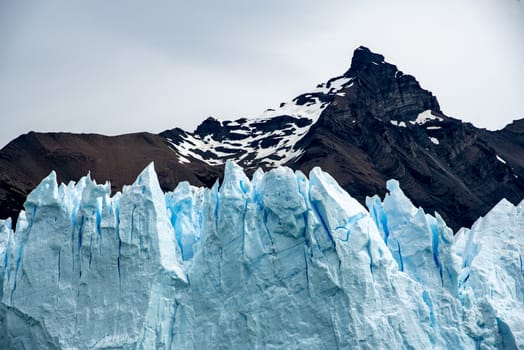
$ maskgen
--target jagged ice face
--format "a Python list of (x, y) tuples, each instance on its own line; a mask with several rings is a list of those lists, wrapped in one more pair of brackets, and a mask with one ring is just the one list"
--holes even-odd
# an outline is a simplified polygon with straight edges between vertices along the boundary
[(368, 198), (366, 210), (327, 174), (316, 168), (307, 176), (281, 167), (267, 173), (258, 170), (250, 181), (239, 167), (228, 161), (223, 183), (210, 189), (196, 188), (182, 182), (172, 193), (162, 194), (152, 165), (146, 168), (134, 184), (111, 198), (109, 185), (98, 185), (87, 176), (75, 184), (58, 186), (53, 172), (29, 196), (14, 232), (9, 220), (0, 222), (1, 294), (0, 340), (10, 348), (221, 348), (404, 348), (483, 348), (518, 347), (524, 344), (522, 291), (524, 282), (522, 266), (524, 212), (522, 204), (516, 207), (504, 200), (471, 228), (454, 235), (441, 218), (414, 207), (395, 181), (388, 182), (389, 193), (383, 201), (379, 197)]

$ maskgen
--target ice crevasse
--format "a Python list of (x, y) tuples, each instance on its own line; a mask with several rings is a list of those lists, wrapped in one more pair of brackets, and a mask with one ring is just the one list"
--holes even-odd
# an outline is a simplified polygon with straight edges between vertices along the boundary
[(432, 216), (413, 206), (394, 179), (387, 182), (389, 193), (382, 201), (378, 196), (368, 198), (366, 209), (342, 189), (331, 176), (315, 167), (308, 176), (281, 166), (266, 173), (258, 169), (250, 180), (236, 164), (227, 162), (223, 182), (207, 190), (181, 182), (173, 192), (162, 193), (152, 163), (138, 177), (135, 183), (111, 197), (109, 184), (99, 185), (87, 176), (75, 183), (58, 185), (52, 172), (28, 197), (14, 229), (10, 220), (0, 221), (0, 349), (429, 349), (524, 349), (524, 203), (515, 206), (504, 200), (471, 227), (454, 235), (439, 215)]

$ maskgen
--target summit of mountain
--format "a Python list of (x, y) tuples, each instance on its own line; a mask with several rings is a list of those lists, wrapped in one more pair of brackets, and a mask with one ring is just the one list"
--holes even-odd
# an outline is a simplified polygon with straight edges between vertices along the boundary
[(471, 224), (504, 197), (515, 204), (524, 198), (524, 120), (515, 121), (499, 131), (480, 129), (445, 114), (434, 95), (421, 87), (416, 78), (401, 71), (382, 56), (364, 47), (359, 47), (354, 52), (350, 68), (343, 74), (330, 79), (311, 90), (258, 115), (223, 121), (210, 117), (206, 119), (192, 132), (176, 128), (164, 131), (159, 134), (140, 133), (109, 137), (100, 135), (59, 133), (31, 133), (18, 137), (0, 151), (0, 218), (17, 215), (27, 194), (52, 170), (56, 170), (59, 182), (75, 181), (89, 171), (98, 182), (111, 180), (113, 192), (119, 190), (123, 184), (128, 183), (151, 161), (155, 162), (162, 190), (172, 190), (179, 181), (186, 180), (195, 185), (212, 185), (221, 176), (226, 160), (233, 160), (250, 174), (258, 168), (268, 169), (282, 165), (307, 172), (317, 165), (327, 171), (350, 193), (363, 204), (367, 196), (386, 193), (386, 181), (395, 177), (415, 204), (429, 212), (438, 211), (454, 230)]

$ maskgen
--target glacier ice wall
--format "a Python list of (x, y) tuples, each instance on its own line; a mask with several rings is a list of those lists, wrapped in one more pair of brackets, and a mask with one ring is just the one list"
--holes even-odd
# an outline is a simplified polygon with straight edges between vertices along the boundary
[(110, 184), (100, 185), (86, 176), (77, 183), (58, 186), (53, 172), (30, 194), (14, 230), (9, 220), (0, 222), (0, 348), (19, 349), (247, 349), (328, 349), (345, 348), (476, 349), (519, 348), (524, 346), (524, 279), (521, 256), (524, 251), (524, 209), (503, 201), (470, 229), (454, 235), (437, 213), (434, 217), (413, 206), (394, 180), (388, 182), (389, 193), (383, 201), (376, 196), (367, 200), (367, 210), (345, 192), (328, 174), (315, 167), (308, 176), (285, 168), (256, 172), (251, 180), (232, 162), (226, 164), (223, 183), (206, 190), (181, 182), (173, 192), (162, 194), (153, 166), (148, 166), (132, 185), (110, 198)]

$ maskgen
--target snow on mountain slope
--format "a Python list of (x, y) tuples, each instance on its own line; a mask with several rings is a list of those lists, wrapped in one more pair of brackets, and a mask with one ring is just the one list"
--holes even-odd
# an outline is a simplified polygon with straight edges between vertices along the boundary
[(77, 180), (89, 171), (100, 184), (110, 179), (113, 193), (119, 191), (151, 161), (155, 161), (161, 186), (164, 192), (184, 180), (196, 186), (211, 186), (223, 172), (223, 163), (228, 159), (235, 160), (251, 176), (259, 165), (266, 170), (275, 165), (282, 164), (307, 173), (316, 165), (329, 170), (331, 175), (363, 205), (367, 196), (386, 193), (385, 183), (388, 178), (397, 178), (414, 204), (438, 212), (455, 231), (464, 226), (470, 227), (479, 216), (485, 215), (502, 197), (517, 205), (524, 197), (524, 120), (517, 121), (498, 131), (483, 130), (444, 114), (435, 96), (410, 75), (402, 72), (393, 64), (386, 62), (384, 56), (360, 46), (354, 52), (349, 69), (340, 77), (331, 80), (316, 89), (254, 119), (249, 118), (230, 121), (205, 120), (191, 133), (177, 128), (166, 130), (159, 134), (139, 133), (115, 136), (62, 133), (30, 133), (21, 135), (0, 151), (0, 218), (17, 218), (27, 196), (51, 170), (56, 169), (59, 181)]
[(227, 162), (223, 182), (207, 190), (182, 183), (171, 193), (162, 194), (152, 165), (145, 169), (134, 184), (111, 198), (108, 185), (98, 185), (87, 176), (75, 184), (58, 186), (53, 172), (30, 195), (14, 231), (9, 221), (0, 221), (0, 251), (3, 285), (0, 312), (0, 346), (11, 349), (201, 349), (205, 348), (324, 349), (348, 348), (435, 349), (507, 349), (524, 347), (523, 302), (524, 203), (516, 207), (503, 201), (469, 230), (462, 230), (455, 238), (439, 216), (431, 216), (414, 207), (395, 181), (388, 182), (389, 195), (382, 201), (377, 197), (367, 199), (369, 212), (341, 188), (332, 177), (316, 168), (306, 175), (280, 167), (265, 173), (258, 169), (251, 180), (233, 162)]
[[(302, 94), (276, 108), (269, 109), (258, 116), (230, 121), (221, 121), (210, 117), (190, 133), (180, 129), (167, 130), (161, 134), (167, 139), (170, 149), (175, 152), (181, 164), (190, 163), (194, 159), (212, 166), (222, 165), (229, 159), (246, 168), (272, 168), (299, 159), (305, 151), (296, 145), (319, 119), (321, 115), (331, 104), (343, 106), (344, 111), (337, 113), (341, 117), (354, 117), (362, 112), (360, 106), (352, 100), (362, 102), (372, 96), (373, 106), (365, 106), (365, 118), (377, 118), (387, 121), (392, 117), (404, 118), (402, 121), (392, 120), (393, 125), (406, 126), (406, 122), (418, 127), (429, 121), (444, 121), (443, 117), (436, 116), (432, 112), (441, 112), (436, 100), (429, 92), (422, 90), (414, 78), (403, 74), (397, 67), (384, 61), (384, 56), (372, 53), (368, 48), (360, 47), (355, 50), (350, 69), (343, 74), (319, 85), (311, 92)], [(358, 123), (354, 118), (350, 123)]]
[(232, 160), (247, 167), (255, 165), (273, 167), (284, 164), (289, 161), (300, 157), (302, 151), (295, 148), (295, 144), (308, 132), (310, 127), (316, 122), (324, 109), (333, 101), (336, 96), (343, 96), (346, 90), (352, 86), (352, 78), (342, 76), (331, 79), (327, 82), (319, 85), (312, 92), (303, 94), (286, 103), (281, 103), (279, 107), (267, 110), (260, 115), (253, 118), (242, 118), (232, 121), (221, 121), (211, 118), (207, 119), (194, 133), (188, 133), (181, 131), (176, 140), (167, 136), (170, 147), (178, 153), (179, 162), (187, 163), (194, 159), (202, 161), (210, 165), (218, 165), (223, 164), (228, 160)]

